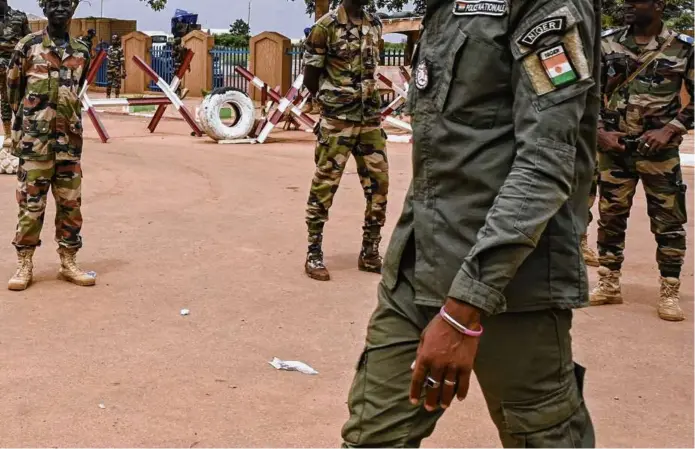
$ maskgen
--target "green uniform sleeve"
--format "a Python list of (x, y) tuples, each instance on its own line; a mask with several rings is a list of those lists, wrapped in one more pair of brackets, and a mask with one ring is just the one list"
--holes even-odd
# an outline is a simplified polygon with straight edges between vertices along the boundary
[(8, 67), (7, 76), (8, 102), (14, 114), (17, 114), (25, 93), (26, 85), (26, 79), (25, 74), (26, 70), (26, 58), (23, 52), (23, 45), (21, 40), (16, 47)]
[(694, 117), (695, 110), (694, 109), (694, 77), (693, 56), (693, 52), (691, 48), (688, 59), (688, 64), (683, 81), (684, 85), (689, 97), (689, 101), (676, 117), (676, 118), (669, 123), (679, 129), (684, 134), (688, 132), (688, 130), (693, 129)]
[(305, 42), (304, 62), (305, 66), (315, 67), (321, 69), (325, 67), (325, 63), (328, 43), (328, 30), (321, 24), (317, 23), (312, 29)]
[[(510, 45), (516, 45), (516, 35), (554, 12), (553, 7), (559, 8), (571, 3), (581, 16), (578, 34), (586, 44), (581, 46), (584, 59), (571, 61), (576, 67), (589, 66), (584, 72), (589, 74), (561, 87), (549, 85), (550, 75), (545, 73), (540, 62), (539, 52), (529, 52), (526, 56), (515, 55), (512, 77), (514, 131), (517, 151), (510, 170), (477, 236), (477, 240), (465, 259), (450, 288), (449, 297), (471, 304), (488, 314), (502, 313), (506, 308), (506, 299), (503, 292), (527, 257), (534, 251), (549, 222), (572, 195), (579, 133), (588, 123), (582, 123), (588, 103), (592, 109), (593, 122), (589, 125), (596, 129), (598, 112), (597, 97), (586, 103), (590, 89), (593, 96), (598, 97), (595, 81), (599, 47), (593, 42), (600, 32), (597, 15), (591, 0), (572, 0), (565, 2), (554, 0), (539, 0), (534, 2), (525, 2), (518, 20), (511, 20), (521, 28), (510, 30)], [(545, 88), (539, 93), (539, 86), (551, 86)], [(596, 150), (594, 141), (592, 152)]]

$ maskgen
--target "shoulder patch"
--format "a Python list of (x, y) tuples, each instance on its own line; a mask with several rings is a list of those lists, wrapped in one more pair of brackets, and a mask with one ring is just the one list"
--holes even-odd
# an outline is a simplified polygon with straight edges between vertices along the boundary
[(454, 5), (453, 14), (461, 16), (473, 16), (478, 15), (502, 17), (506, 15), (508, 11), (507, 0), (455, 0)]
[(532, 48), (541, 37), (552, 34), (563, 34), (566, 28), (566, 17), (548, 17), (534, 24), (526, 30), (522, 36), (518, 39), (518, 43)]
[(693, 45), (694, 40), (693, 37), (690, 36), (685, 34), (678, 34), (677, 37), (678, 40), (682, 42), (686, 43), (690, 45)]

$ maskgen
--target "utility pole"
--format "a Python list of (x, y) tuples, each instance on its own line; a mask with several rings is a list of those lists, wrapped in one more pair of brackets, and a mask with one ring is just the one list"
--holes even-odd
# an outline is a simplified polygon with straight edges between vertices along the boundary
[(250, 34), (250, 29), (251, 21), (250, 23), (251, 18), (252, 0), (249, 0), (248, 7), (247, 25), (249, 26), (249, 32)]
[(100, 17), (103, 18), (103, 14), (104, 0), (101, 0), (100, 5), (101, 6)]

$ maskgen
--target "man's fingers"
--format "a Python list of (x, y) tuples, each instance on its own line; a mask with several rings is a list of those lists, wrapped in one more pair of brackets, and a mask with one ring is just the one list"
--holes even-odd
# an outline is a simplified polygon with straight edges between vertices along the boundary
[(458, 378), (458, 374), (455, 368), (449, 367), (443, 379), (441, 389), (442, 389), (440, 401), (442, 408), (448, 408), (450, 405), (456, 393), (456, 389)]
[(413, 373), (410, 390), (410, 399), (411, 403), (416, 404), (418, 403), (421, 397), (423, 385), (424, 384), (427, 372), (427, 368), (420, 356), (418, 356), (415, 362), (415, 365), (413, 369)]
[(470, 378), (470, 371), (460, 371), (459, 376), (457, 388), (457, 399), (462, 402), (467, 396), (469, 390)]
[(431, 412), (436, 410), (440, 403), (440, 399), (444, 382), (444, 370), (432, 366), (429, 371), (430, 371), (425, 380), (426, 384), (425, 401), (425, 409)]

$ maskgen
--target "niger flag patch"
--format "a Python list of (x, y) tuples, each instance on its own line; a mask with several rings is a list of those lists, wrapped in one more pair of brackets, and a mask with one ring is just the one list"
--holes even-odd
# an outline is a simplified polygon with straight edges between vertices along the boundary
[(579, 78), (577, 73), (572, 64), (563, 44), (559, 44), (538, 52), (538, 56), (547, 75), (553, 86), (560, 87), (575, 83)]

